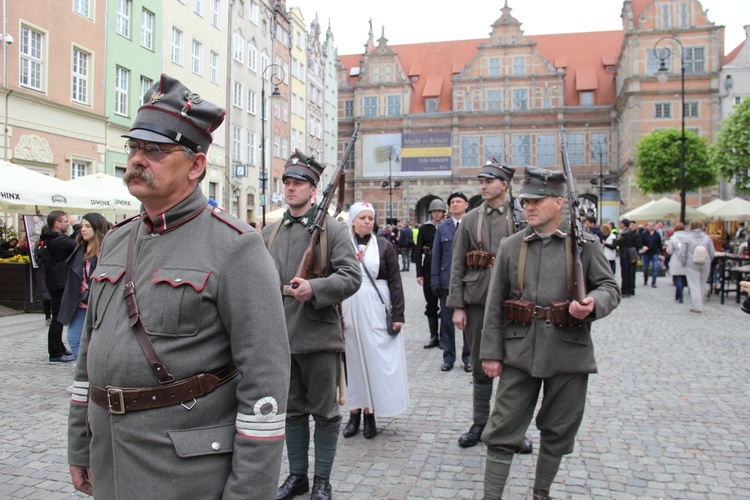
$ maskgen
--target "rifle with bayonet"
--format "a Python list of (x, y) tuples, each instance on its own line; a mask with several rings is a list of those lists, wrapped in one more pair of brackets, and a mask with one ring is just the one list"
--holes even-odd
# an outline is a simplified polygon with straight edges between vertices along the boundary
[(585, 280), (581, 258), (582, 250), (582, 245), (584, 244), (582, 219), (585, 215), (585, 211), (581, 206), (580, 200), (576, 191), (573, 175), (569, 163), (566, 139), (564, 127), (560, 127), (561, 141), (561, 149), (563, 168), (565, 178), (569, 197), (570, 217), (570, 225), (569, 234), (572, 238), (573, 256), (573, 299), (581, 304), (586, 296)]
[[(508, 182), (508, 186), (507, 191), (509, 199), (509, 207), (512, 217), (514, 225), (514, 232), (518, 232), (521, 227), (521, 223), (517, 201), (513, 193), (512, 184), (512, 180)], [(505, 148), (505, 144), (503, 142), (504, 157), (505, 165), (510, 167), (508, 154), (507, 153), (507, 148)]]
[[(344, 167), (354, 146), (360, 126), (358, 121), (351, 138), (344, 152), (343, 157), (324, 192), (323, 196), (314, 213), (311, 224), (308, 229), (310, 233), (310, 239), (296, 272), (294, 276), (307, 280), (325, 270), (318, 269), (318, 262), (315, 258), (315, 250), (321, 235), (325, 230), (326, 215), (333, 199), (333, 195), (337, 188), (339, 192), (337, 205), (334, 217), (338, 216), (343, 207), (345, 188), (345, 180)], [(297, 289), (297, 284), (293, 283), (292, 287)], [(325, 255), (320, 257), (325, 259)]]

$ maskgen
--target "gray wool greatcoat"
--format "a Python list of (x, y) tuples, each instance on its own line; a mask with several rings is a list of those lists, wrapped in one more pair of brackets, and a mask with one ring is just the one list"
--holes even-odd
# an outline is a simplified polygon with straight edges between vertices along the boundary
[(567, 300), (567, 285), (565, 241), (567, 234), (567, 223), (563, 222), (556, 232), (543, 239), (530, 227), (506, 239), (501, 243), (487, 302), (483, 328), (480, 358), (484, 360), (499, 360), (534, 377), (545, 378), (560, 374), (593, 373), (597, 371), (590, 329), (591, 321), (605, 317), (620, 303), (620, 292), (608, 262), (604, 256), (597, 236), (583, 232), (584, 242), (582, 256), (583, 273), (586, 279), (587, 295), (593, 297), (595, 302), (594, 311), (581, 326), (560, 327), (555, 325), (546, 326), (544, 320), (536, 320), (526, 325), (504, 320), (501, 303), (504, 299), (520, 298), (517, 285), (518, 265), (522, 239), (528, 241), (528, 247), (523, 285), (523, 298), (545, 308), (550, 302)]
[[(326, 276), (308, 280), (314, 293), (314, 298), (307, 302), (301, 302), (290, 296), (284, 296), (283, 301), (291, 354), (304, 354), (318, 352), (343, 352), (344, 348), (338, 304), (358, 291), (362, 279), (359, 264), (353, 251), (348, 228), (326, 214), (326, 230), (321, 236), (327, 238)], [(277, 224), (281, 224), (270, 249), (278, 276), (284, 285), (289, 285), (296, 272), (310, 238), (308, 227), (298, 223), (285, 224), (286, 218), (266, 227), (262, 233), (266, 246)], [(316, 258), (319, 259), (320, 243), (316, 248)]]
[[(91, 466), (94, 497), (105, 499), (264, 499), (275, 498), (281, 464), (290, 369), (289, 349), (276, 272), (258, 232), (220, 209), (211, 207), (198, 188), (186, 199), (149, 224), (144, 218), (122, 222), (106, 235), (92, 286), (76, 371), (69, 419), (68, 456), (70, 465)], [(136, 298), (145, 327), (157, 353), (177, 381), (234, 363), (241, 374), (203, 397), (198, 397), (190, 410), (180, 404), (116, 415), (88, 400), (89, 385), (130, 388), (159, 387), (159, 382), (150, 367), (130, 326), (122, 296), (129, 234), (134, 224), (139, 225), (133, 269)]]

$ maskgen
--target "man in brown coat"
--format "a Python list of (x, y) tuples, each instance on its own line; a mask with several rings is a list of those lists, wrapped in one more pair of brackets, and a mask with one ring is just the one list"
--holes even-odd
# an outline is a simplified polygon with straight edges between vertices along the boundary
[(546, 499), (563, 455), (571, 453), (584, 411), (588, 374), (597, 372), (590, 329), (591, 322), (607, 315), (619, 304), (620, 296), (617, 284), (596, 237), (584, 232), (581, 257), (587, 295), (580, 303), (571, 299), (572, 251), (568, 250), (568, 224), (562, 220), (565, 180), (562, 173), (527, 166), (520, 198), (524, 203), (529, 227), (501, 242), (487, 303), (480, 356), (486, 375), (499, 378), (495, 405), (488, 424), (482, 435), (482, 441), (487, 447), (484, 499), (500, 499), (508, 477), (514, 453), (523, 447), (523, 436), (531, 420), (542, 385), (544, 397), (535, 421), (541, 435), (534, 488), (534, 499)]

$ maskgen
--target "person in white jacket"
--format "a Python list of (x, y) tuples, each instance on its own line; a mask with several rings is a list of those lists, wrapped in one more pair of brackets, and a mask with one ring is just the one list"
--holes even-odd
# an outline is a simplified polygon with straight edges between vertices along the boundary
[[(703, 308), (703, 300), (707, 296), (708, 288), (707, 282), (715, 252), (713, 243), (709, 236), (702, 229), (702, 222), (693, 220), (690, 224), (690, 231), (687, 237), (682, 240), (678, 254), (678, 259), (685, 267), (688, 284), (690, 290), (692, 303), (690, 311), (696, 313), (701, 313)], [(707, 254), (707, 258), (704, 263), (695, 262), (696, 258), (696, 250), (699, 245), (705, 247)], [(703, 251), (698, 251), (699, 255)]]
[[(669, 269), (675, 288), (675, 300), (683, 304), (684, 290), (685, 286), (687, 286), (686, 269), (678, 257), (670, 260), (671, 264)], [(669, 255), (677, 255), (682, 245), (682, 241), (689, 235), (684, 229), (684, 225), (681, 221), (674, 224), (674, 231), (667, 243), (665, 252)]]

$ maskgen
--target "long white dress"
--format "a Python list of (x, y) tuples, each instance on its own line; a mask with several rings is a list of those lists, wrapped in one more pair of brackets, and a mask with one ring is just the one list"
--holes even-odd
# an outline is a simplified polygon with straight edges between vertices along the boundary
[[(387, 331), (385, 307), (380, 300), (370, 280), (363, 272), (361, 289), (343, 302), (343, 311), (345, 327), (345, 344), (348, 378), (348, 383), (345, 390), (347, 404), (350, 409), (367, 408), (377, 416), (388, 417), (400, 414), (408, 408), (409, 398), (406, 361), (404, 343), (402, 334), (391, 337)], [(373, 235), (366, 246), (357, 244), (353, 237), (354, 250), (360, 257), (360, 266), (366, 266), (386, 303), (390, 306), (391, 300), (387, 281), (376, 279), (380, 265), (380, 258), (376, 239)]]

